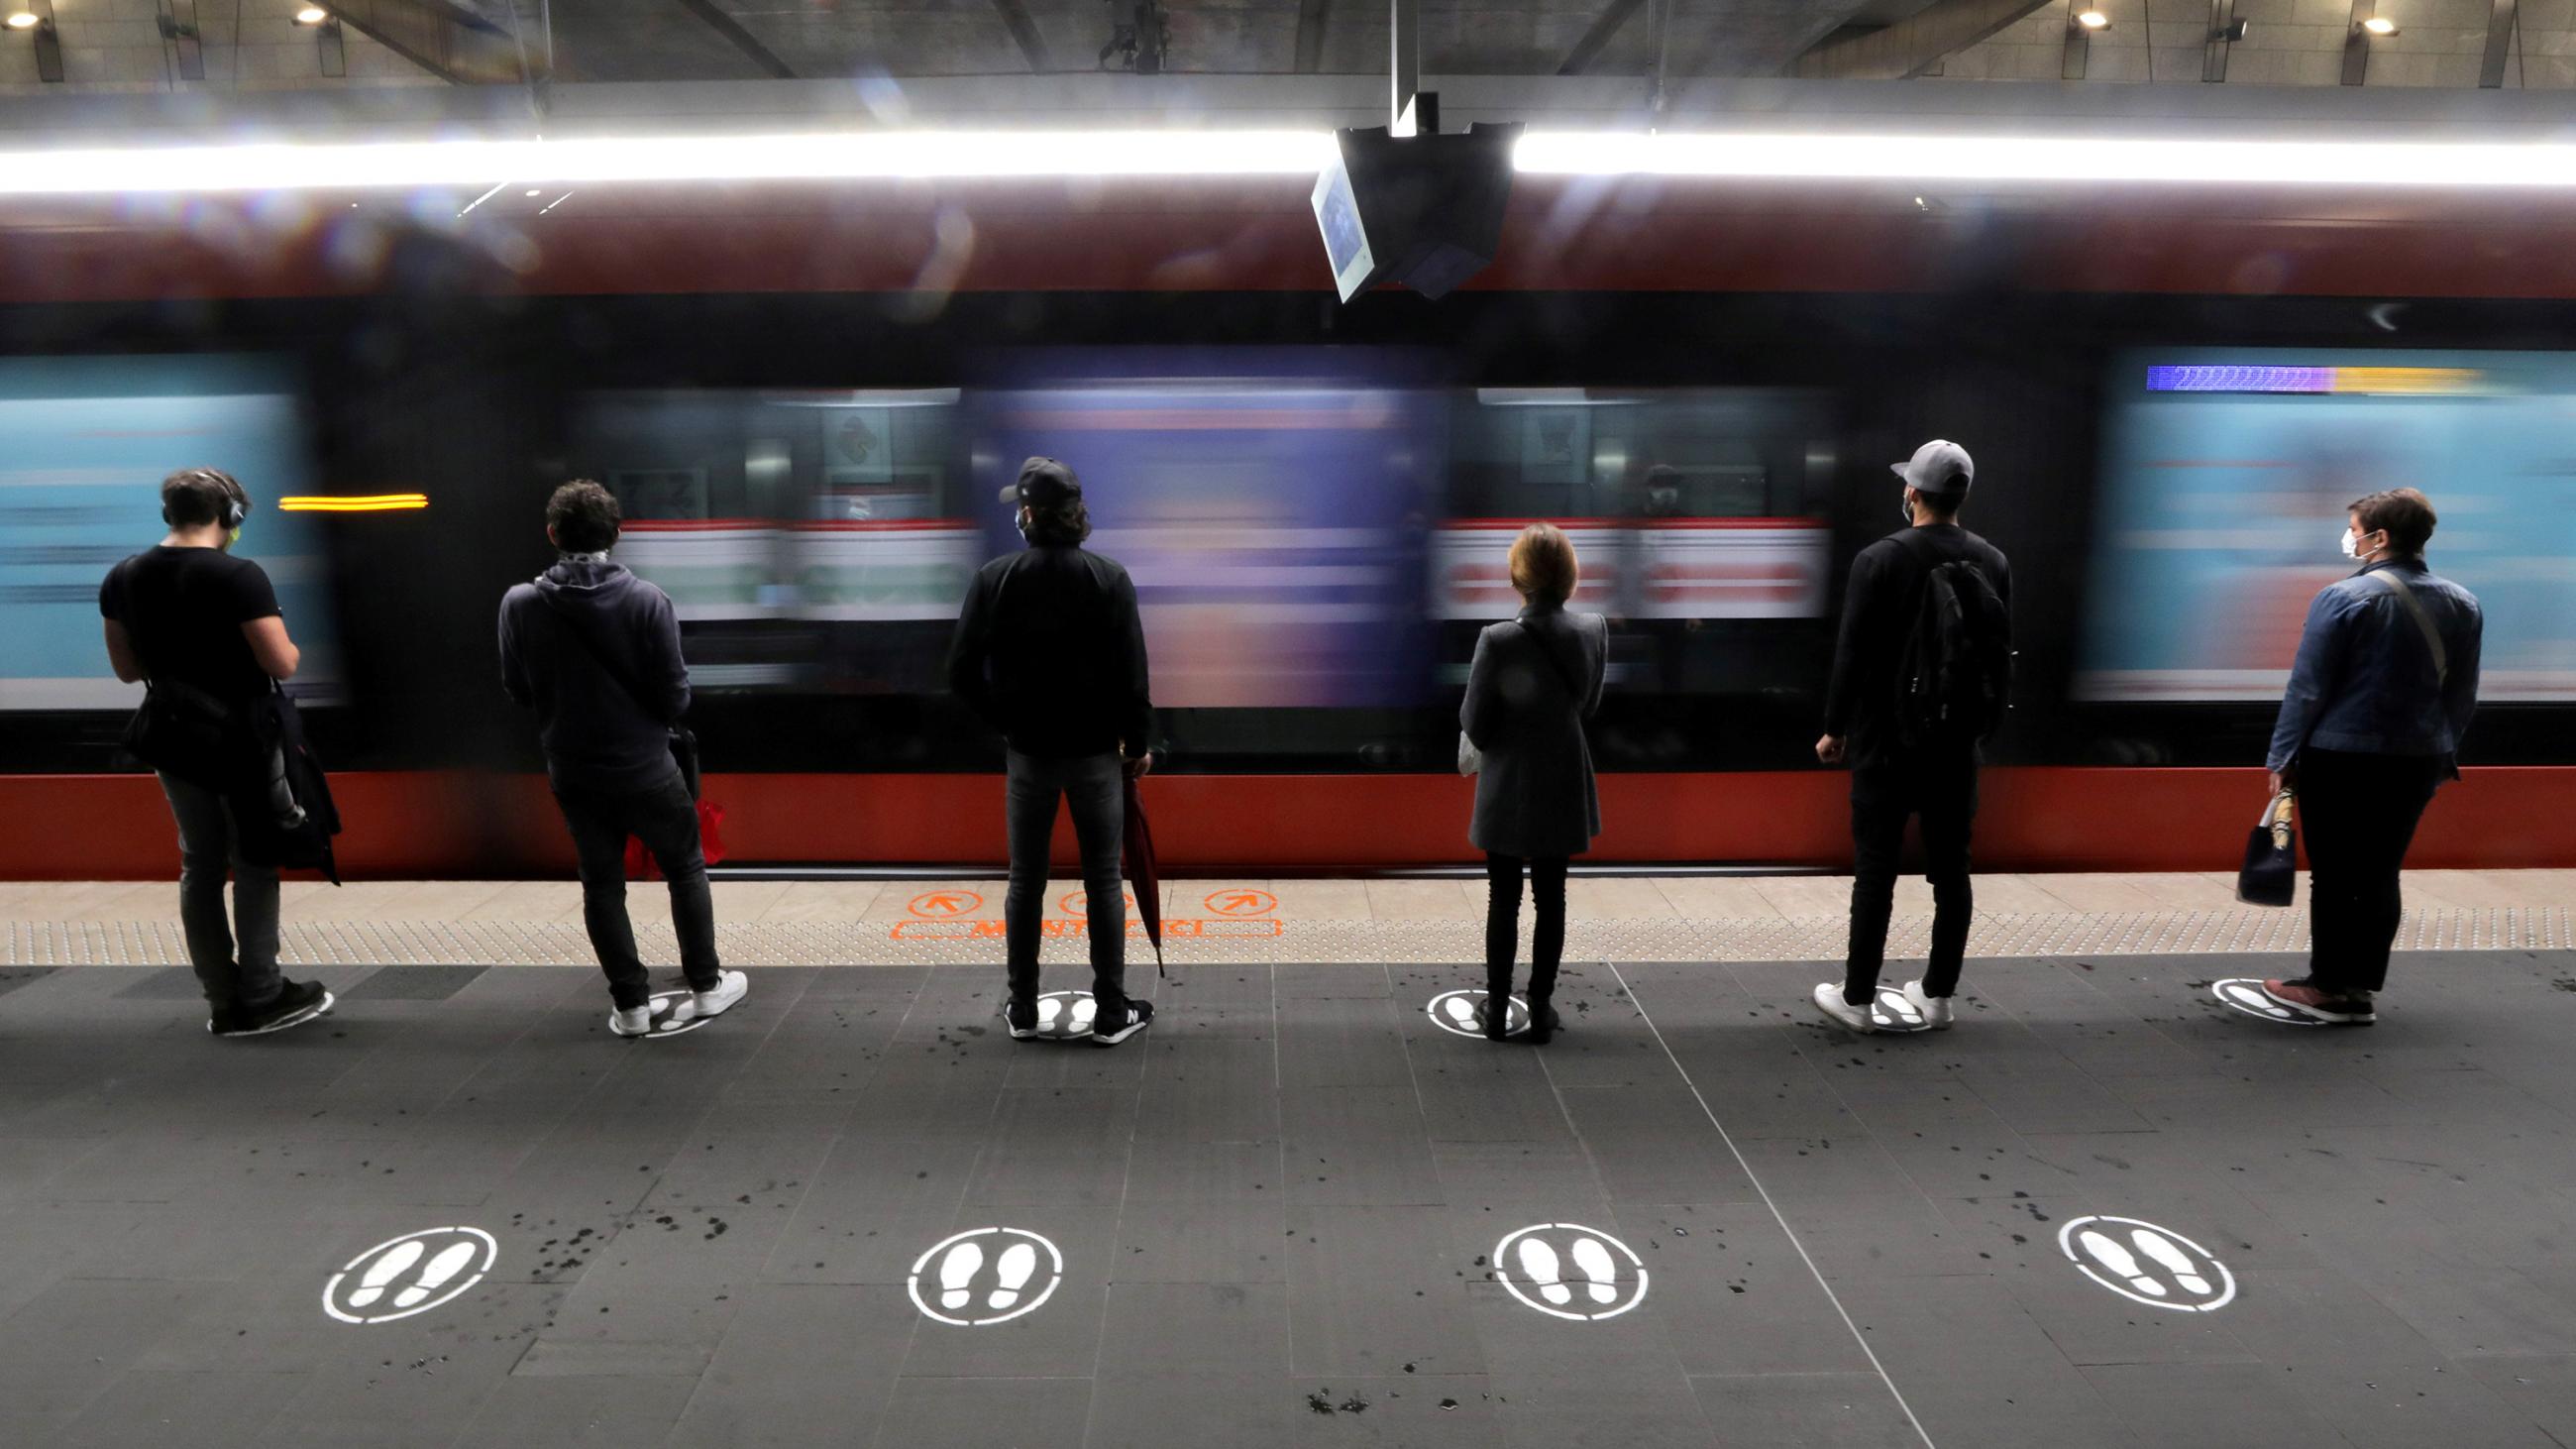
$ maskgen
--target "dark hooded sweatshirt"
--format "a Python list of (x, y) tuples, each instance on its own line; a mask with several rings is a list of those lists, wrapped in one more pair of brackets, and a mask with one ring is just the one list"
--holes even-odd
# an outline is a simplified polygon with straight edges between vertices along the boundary
[[(670, 730), (689, 706), (691, 692), (673, 606), (663, 590), (596, 556), (565, 556), (531, 583), (512, 587), (500, 609), (499, 639), (504, 685), (511, 698), (538, 711), (550, 778), (557, 792), (623, 793), (654, 788), (678, 777), (670, 746)], [(597, 656), (605, 651), (644, 697), (639, 699)]]

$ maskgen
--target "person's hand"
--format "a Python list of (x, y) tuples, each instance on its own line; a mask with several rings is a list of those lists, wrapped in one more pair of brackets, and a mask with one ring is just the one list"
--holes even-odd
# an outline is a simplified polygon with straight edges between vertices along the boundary
[(1844, 737), (1828, 734), (1820, 737), (1815, 746), (1815, 753), (1820, 762), (1828, 765), (1841, 764), (1847, 756), (1846, 742)]
[(2276, 797), (2286, 788), (2290, 788), (2294, 783), (2294, 773), (2287, 771), (2275, 771), (2268, 774), (2269, 793)]
[(1151, 750), (1140, 755), (1124, 760), (1123, 765), (1126, 776), (1131, 779), (1140, 779), (1150, 773), (1154, 758)]

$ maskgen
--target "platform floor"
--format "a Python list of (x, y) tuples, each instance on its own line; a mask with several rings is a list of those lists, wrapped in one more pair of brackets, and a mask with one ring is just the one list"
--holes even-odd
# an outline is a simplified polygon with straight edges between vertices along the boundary
[[(2409, 953), (2371, 1029), (2281, 1027), (2223, 1006), (2209, 983), (2282, 971), (2284, 954), (2073, 954), (1973, 962), (1956, 1031), (1853, 1039), (1811, 1019), (1814, 961), (1573, 961), (1560, 994), (1569, 1029), (1543, 1050), (1452, 1034), (1437, 996), (1480, 984), (1460, 966), (1320, 958), (1176, 965), (1154, 1030), (1118, 1049), (1006, 1038), (991, 963), (757, 966), (750, 1000), (702, 1029), (638, 1043), (610, 1038), (594, 973), (526, 962), (342, 961), (313, 969), (343, 1000), (327, 1021), (261, 1041), (213, 1041), (183, 967), (0, 965), (0, 1443), (36, 1445), (1176, 1445), (2541, 1446), (2576, 1443), (2575, 952), (2527, 949)], [(2563, 911), (2563, 902), (2433, 904), (2424, 911)]]
[[(1166, 881), (1161, 896), (1165, 957), (1174, 963), (1467, 962), (1481, 959), (1484, 882), (1466, 879), (1273, 880)], [(283, 954), (292, 963), (590, 964), (577, 885), (569, 881), (362, 882), (339, 888), (303, 880), (285, 886)], [(2303, 950), (2307, 913), (2237, 905), (2231, 875), (1980, 875), (1971, 951), (1984, 956), (2176, 954)], [(721, 948), (727, 959), (746, 965), (964, 964), (993, 960), (1001, 945), (1004, 883), (998, 880), (813, 882), (722, 880), (714, 886)], [(1847, 928), (1848, 877), (1579, 877), (1569, 883), (1569, 957), (1612, 961), (1751, 961), (1840, 957)], [(0, 965), (174, 965), (186, 960), (172, 883), (0, 883)], [(2401, 949), (2576, 949), (2576, 870), (2411, 873)], [(1047, 894), (1045, 960), (1072, 963), (1086, 958), (1081, 882), (1057, 880)], [(1923, 952), (1931, 900), (1922, 880), (1900, 881), (1891, 952)], [(650, 960), (677, 961), (658, 889), (646, 883), (632, 897), (640, 947)], [(1142, 949), (1142, 924), (1131, 915), (1129, 930)]]

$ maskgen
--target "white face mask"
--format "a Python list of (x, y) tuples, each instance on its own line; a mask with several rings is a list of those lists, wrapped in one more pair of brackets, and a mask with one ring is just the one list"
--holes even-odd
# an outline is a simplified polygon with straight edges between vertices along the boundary
[(2343, 556), (2348, 559), (2358, 559), (2360, 555), (2355, 534), (2348, 527), (2340, 536), (2339, 547)]

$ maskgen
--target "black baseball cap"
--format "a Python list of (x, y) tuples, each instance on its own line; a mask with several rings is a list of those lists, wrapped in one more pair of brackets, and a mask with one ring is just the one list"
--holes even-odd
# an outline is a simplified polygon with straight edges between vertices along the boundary
[(1071, 467), (1053, 458), (1032, 456), (1023, 463), (1016, 481), (1002, 489), (999, 496), (1001, 501), (1023, 503), (1036, 508), (1052, 507), (1082, 495), (1081, 484)]

